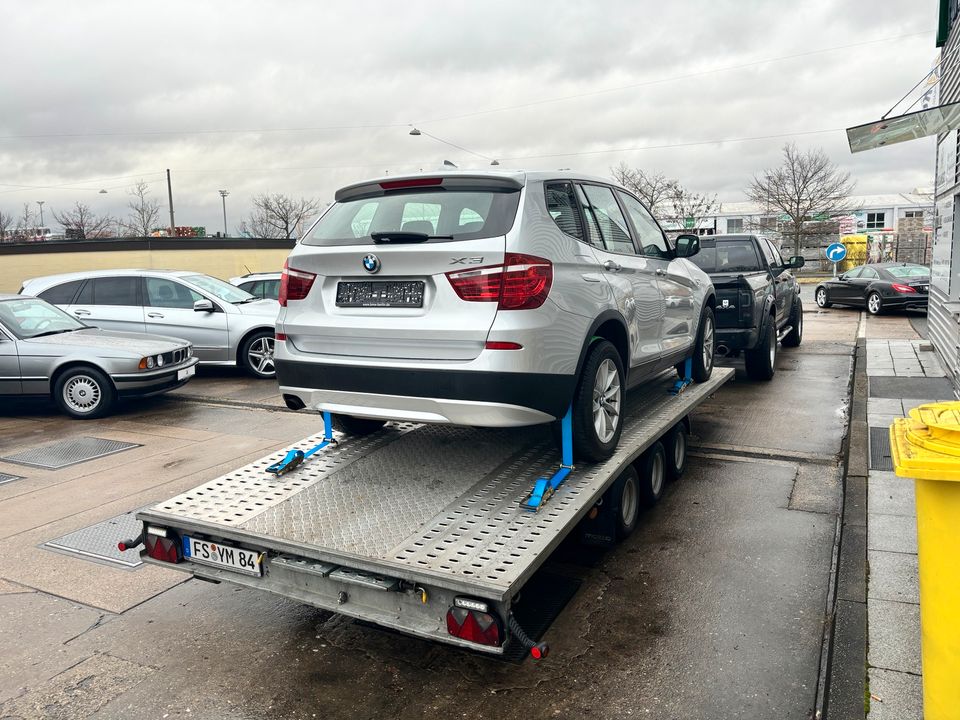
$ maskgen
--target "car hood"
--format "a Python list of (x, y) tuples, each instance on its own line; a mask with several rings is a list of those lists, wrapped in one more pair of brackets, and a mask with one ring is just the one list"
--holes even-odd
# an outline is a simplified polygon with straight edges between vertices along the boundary
[(280, 311), (280, 306), (278, 301), (269, 299), (264, 299), (256, 301), (240, 304), (234, 306), (241, 314), (245, 315), (269, 317), (275, 320)]
[(188, 345), (186, 341), (170, 337), (133, 333), (110, 331), (94, 328), (84, 330), (23, 340), (22, 342), (33, 345), (57, 346), (65, 349), (80, 348), (125, 352), (141, 356), (168, 352)]

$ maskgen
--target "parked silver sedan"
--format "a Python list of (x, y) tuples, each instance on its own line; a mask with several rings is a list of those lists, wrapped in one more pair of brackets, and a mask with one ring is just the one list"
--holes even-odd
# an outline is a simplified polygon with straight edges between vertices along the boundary
[(275, 377), (274, 354), (274, 327), (280, 304), (274, 300), (262, 300), (222, 280), (195, 271), (131, 270), (88, 271), (36, 278), (24, 282), (21, 293), (41, 297), (87, 323), (104, 329), (152, 334), (181, 338), (191, 343), (201, 363), (213, 365), (238, 365), (257, 378)]
[(91, 327), (41, 299), (16, 295), (0, 294), (0, 398), (12, 396), (50, 396), (66, 414), (83, 419), (100, 417), (109, 412), (119, 398), (148, 396), (168, 391), (185, 384), (195, 373), (196, 358), (190, 345), (181, 340), (137, 333), (113, 332)]

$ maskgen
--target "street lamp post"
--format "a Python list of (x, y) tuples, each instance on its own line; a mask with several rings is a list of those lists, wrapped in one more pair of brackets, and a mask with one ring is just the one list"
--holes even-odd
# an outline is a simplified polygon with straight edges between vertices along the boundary
[(228, 237), (227, 226), (227, 219), (225, 203), (225, 198), (229, 195), (229, 191), (222, 189), (218, 191), (222, 199), (223, 211), (224, 237)]
[(45, 202), (46, 201), (36, 201), (39, 207), (40, 219), (40, 227), (44, 227), (43, 212), (43, 206)]

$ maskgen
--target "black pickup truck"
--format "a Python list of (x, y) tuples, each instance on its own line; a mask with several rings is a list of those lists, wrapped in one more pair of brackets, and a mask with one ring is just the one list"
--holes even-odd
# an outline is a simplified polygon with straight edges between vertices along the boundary
[(798, 283), (791, 269), (802, 267), (804, 259), (798, 255), (785, 262), (776, 247), (765, 237), (746, 234), (702, 236), (700, 253), (689, 259), (711, 276), (716, 292), (717, 355), (734, 357), (743, 351), (747, 375), (754, 380), (769, 380), (774, 376), (778, 341), (787, 347), (799, 346), (802, 339), (802, 309)]

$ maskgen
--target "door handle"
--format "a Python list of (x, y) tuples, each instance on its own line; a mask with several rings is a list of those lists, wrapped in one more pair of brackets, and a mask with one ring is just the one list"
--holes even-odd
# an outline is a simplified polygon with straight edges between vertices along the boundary
[(161, 313), (155, 312), (151, 312), (146, 315), (151, 318), (164, 318), (164, 315)]
[(618, 272), (622, 270), (622, 266), (615, 262), (611, 260), (606, 260), (603, 265), (604, 269), (611, 272)]
[(582, 279), (587, 282), (601, 282), (601, 277), (599, 274), (591, 273), (582, 273), (581, 276)]
[(91, 312), (87, 310), (80, 309), (76, 309), (72, 313), (78, 316), (87, 316), (91, 314)]

